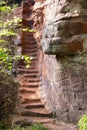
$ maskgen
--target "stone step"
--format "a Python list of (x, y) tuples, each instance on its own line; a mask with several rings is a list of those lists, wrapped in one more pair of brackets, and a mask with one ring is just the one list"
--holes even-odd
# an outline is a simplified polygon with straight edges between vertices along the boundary
[(24, 81), (31, 82), (38, 82), (42, 80), (38, 78), (29, 78)]
[(17, 72), (17, 74), (21, 74), (26, 73), (26, 74), (31, 73), (38, 73), (40, 72), (36, 70), (32, 70), (28, 69), (30, 70), (22, 69), (18, 69)]
[[(34, 63), (38, 63), (39, 60), (37, 56), (32, 56), (33, 59), (31, 60), (29, 69), (33, 67), (30, 66)], [(18, 65), (19, 67), (18, 68), (22, 67), (20, 68), (26, 68), (26, 66), (24, 62), (20, 62)], [(35, 66), (34, 66), (35, 68), (37, 67)], [(30, 55), (29, 54), (29, 56), (30, 56)], [(37, 59), (38, 59), (38, 60), (37, 61)]]
[(28, 116), (37, 117), (35, 116), (40, 117), (52, 117), (53, 116), (52, 112), (49, 111), (44, 108), (32, 108), (28, 110), (25, 109), (19, 113), (23, 116)]
[(34, 36), (34, 32), (30, 32), (24, 31), (23, 34), (23, 36)]
[(31, 49), (25, 48), (24, 47), (23, 52), (33, 53), (38, 52), (38, 49), (37, 48)]
[(30, 98), (25, 99), (21, 98), (20, 101), (21, 104), (34, 103), (38, 102), (36, 103), (40, 102), (40, 101), (39, 97), (38, 99), (28, 99)]
[(38, 51), (36, 52), (32, 52), (22, 51), (22, 54), (33, 55), (31, 56), (36, 56), (40, 53)]
[[(26, 69), (26, 67), (23, 63), (22, 65), (18, 65), (18, 68), (25, 69)], [(33, 65), (31, 67), (31, 63), (29, 69), (37, 69), (37, 66)]]
[(37, 82), (35, 81), (36, 82), (31, 81), (33, 82), (28, 81), (24, 81), (20, 80), (19, 82), (21, 86), (33, 88), (33, 87), (36, 88), (40, 85), (42, 84), (42, 83), (38, 81)]
[(22, 40), (26, 40), (26, 39), (30, 41), (32, 41), (36, 39), (32, 36), (26, 36), (22, 38)]
[(22, 42), (30, 43), (34, 43), (37, 44), (35, 39), (30, 39), (32, 40), (24, 38)]
[(38, 78), (29, 78), (25, 81), (30, 82), (40, 82), (42, 80)]
[(38, 61), (32, 61), (30, 64), (30, 66), (34, 65), (38, 65)]
[(32, 123), (39, 123), (37, 122), (44, 123), (51, 123), (51, 125), (54, 121), (54, 119), (45, 117), (36, 117), (38, 116), (34, 117), (30, 116), (29, 117), (25, 116), (19, 116), (15, 117), (15, 118), (12, 123), (14, 126), (18, 125), (22, 127), (25, 126), (23, 127), (32, 125)]
[(25, 109), (36, 108), (44, 108), (44, 103), (43, 105), (40, 101), (39, 103), (33, 103), (25, 104), (24, 107)]
[[(19, 81), (22, 86), (26, 86), (25, 85), (28, 87), (31, 86), (29, 87), (34, 87), (38, 85), (41, 85), (43, 83), (39, 82), (41, 80), (35, 81), (31, 80), (33, 81), (25, 80), (21, 81), (23, 80), (21, 80)], [(27, 77), (27, 79), (28, 79), (28, 78)], [(32, 79), (32, 78), (31, 77), (31, 79)]]
[(23, 46), (24, 48), (33, 49), (37, 48), (38, 50), (38, 45), (36, 44), (31, 44), (33, 43), (29, 44), (28, 42), (24, 42)]
[(30, 88), (24, 87), (20, 87), (19, 89), (19, 93), (31, 93), (29, 94), (33, 93), (36, 93), (37, 89), (38, 88)]
[(30, 77), (34, 76), (38, 76), (40, 74), (36, 73), (27, 73), (29, 74), (25, 73), (27, 74), (23, 74), (21, 75), (25, 77), (29, 77), (32, 76)]
[(20, 86), (24, 86), (32, 88), (35, 87), (35, 88), (39, 86), (40, 83), (38, 82), (33, 82), (35, 83), (31, 82), (24, 82), (20, 84), (22, 85)]
[(28, 55), (33, 56), (33, 55), (37, 56), (38, 52), (28, 52), (24, 50), (23, 53), (23, 54), (27, 53)]
[(20, 39), (22, 41), (24, 39), (28, 39), (26, 38), (31, 39), (33, 38), (34, 40), (34, 36), (30, 34), (29, 35), (25, 35), (24, 37)]
[(34, 33), (32, 32), (23, 32), (23, 38), (26, 37), (32, 37), (30, 36), (34, 37)]
[[(36, 69), (38, 66), (38, 62), (40, 61), (36, 60), (32, 60), (29, 64), (30, 65), (28, 69)], [(25, 68), (26, 70), (26, 63), (25, 65), (24, 61), (20, 61), (17, 65), (17, 68)], [(30, 56), (30, 55), (29, 54), (29, 56)]]
[(40, 82), (42, 80), (38, 78), (23, 78), (19, 76), (20, 77), (16, 79), (20, 82), (34, 82), (32, 83), (36, 82)]
[(22, 77), (31, 78), (29, 77), (34, 78), (39, 78), (41, 76), (39, 74), (35, 73), (32, 73), (28, 74), (22, 74), (21, 78)]
[(20, 67), (17, 71), (17, 73), (39, 73), (38, 69), (30, 69), (24, 68), (26, 69), (20, 69)]
[(22, 54), (26, 54), (26, 55), (34, 57), (38, 57), (39, 53), (34, 52), (36, 53), (34, 53), (24, 52), (22, 52)]
[(40, 99), (36, 93), (19, 93), (19, 96), (24, 99), (28, 99), (30, 100), (37, 99), (35, 100)]

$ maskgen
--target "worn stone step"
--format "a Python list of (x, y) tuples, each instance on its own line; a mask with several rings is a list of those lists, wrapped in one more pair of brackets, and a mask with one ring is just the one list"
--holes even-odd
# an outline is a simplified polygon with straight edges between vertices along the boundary
[[(40, 60), (38, 59), (38, 55), (36, 53), (34, 57), (32, 54), (28, 55), (29, 57), (32, 57), (32, 60), (30, 61), (30, 63), (29, 63), (30, 66), (29, 68), (31, 67), (31, 65), (35, 64), (35, 63), (38, 63), (38, 60)], [(17, 62), (17, 68), (20, 68), (22, 66), (26, 68), (26, 64), (24, 60), (21, 59)], [(23, 54), (24, 55), (24, 54)], [(38, 59), (38, 60), (37, 59)], [(35, 66), (34, 67), (35, 67)]]
[(22, 74), (22, 76), (27, 77), (34, 76), (38, 76), (40, 74), (36, 73), (27, 73), (29, 74), (25, 73), (27, 74)]
[(34, 43), (32, 44), (31, 42), (30, 44), (28, 43), (29, 44), (25, 43), (23, 47), (23, 51), (25, 49), (30, 49), (28, 50), (33, 49), (31, 50), (37, 49), (37, 52), (39, 48), (37, 47), (39, 46)]
[(33, 43), (37, 44), (35, 39), (31, 40), (33, 39), (25, 39), (27, 38), (23, 39), (23, 42)]
[(22, 38), (27, 37), (34, 36), (34, 32), (25, 32), (27, 31), (23, 32), (22, 37)]
[(40, 82), (42, 80), (39, 78), (25, 78), (19, 77), (17, 80), (20, 82), (34, 82), (32, 83), (36, 82)]
[(36, 100), (40, 99), (36, 93), (19, 93), (19, 96), (24, 99), (28, 99), (31, 100), (36, 99)]
[[(38, 56), (39, 52), (38, 54), (38, 51), (30, 51), (26, 49), (27, 50), (23, 50), (23, 53), (25, 53), (32, 57)], [(31, 59), (31, 61), (32, 61), (32, 60)]]
[[(37, 69), (37, 66), (36, 65), (32, 65), (31, 67), (31, 63), (29, 69)], [(26, 69), (26, 66), (22, 64), (23, 65), (18, 65), (18, 68), (25, 69)]]
[(29, 36), (33, 35), (33, 37), (35, 32), (29, 32), (25, 31), (23, 32), (24, 36)]
[(25, 109), (19, 113), (23, 116), (32, 116), (37, 117), (35, 116), (40, 117), (52, 117), (53, 116), (52, 112), (49, 111), (44, 108), (32, 108), (28, 110)]
[[(36, 86), (42, 83), (38, 82), (41, 80), (37, 81), (33, 81), (25, 80), (22, 81), (23, 80), (19, 81), (21, 85), (25, 85), (26, 84), (28, 86)], [(28, 78), (27, 77), (27, 79), (28, 79)], [(31, 77), (31, 79), (32, 79), (32, 78)]]
[(24, 50), (23, 53), (23, 54), (26, 53), (30, 55), (31, 56), (32, 55), (33, 57), (33, 55), (37, 56), (38, 52), (28, 52)]
[(30, 32), (23, 32), (23, 38), (26, 37), (32, 37), (30, 36), (34, 37), (34, 33)]
[(37, 88), (38, 87), (40, 83), (38, 82), (33, 82), (35, 83), (31, 82), (24, 82), (20, 84), (22, 85), (20, 86), (24, 86), (32, 88), (34, 87)]
[(32, 49), (37, 48), (38, 48), (38, 45), (36, 44), (31, 44), (33, 43), (29, 44), (28, 42), (24, 42), (23, 47), (26, 48)]
[(21, 54), (25, 55), (23, 54), (34, 57), (38, 56), (38, 54), (32, 54), (34, 53), (30, 54), (28, 52), (24, 52)]
[(24, 81), (20, 80), (19, 82), (21, 86), (23, 86), (33, 88), (33, 87), (36, 88), (43, 83), (40, 82), (38, 81), (33, 82), (32, 80), (32, 82), (28, 81)]
[(42, 80), (39, 78), (29, 78), (24, 81), (31, 82), (38, 82)]
[(30, 82), (40, 82), (42, 80), (38, 78), (29, 78), (25, 81)]
[(43, 105), (40, 101), (39, 103), (33, 103), (25, 104), (24, 107), (25, 109), (36, 108), (44, 108), (44, 103)]
[(30, 116), (29, 117), (25, 116), (17, 116), (13, 121), (13, 123), (12, 121), (13, 126), (19, 125), (20, 126), (29, 126), (33, 124), (31, 123), (39, 123), (37, 122), (46, 123), (53, 123), (54, 121), (54, 119), (45, 117), (36, 117), (38, 116), (34, 117)]
[(19, 93), (36, 93), (37, 89), (38, 88), (30, 88), (24, 87), (20, 87), (19, 89)]
[[(37, 61), (38, 58), (39, 57), (35, 56), (31, 58), (34, 58), (31, 60), (29, 69), (33, 67), (35, 68), (38, 67), (32, 64), (37, 63), (38, 63), (38, 59)], [(26, 66), (24, 62), (18, 64), (18, 68), (26, 68)], [(29, 54), (29, 56), (30, 56), (30, 55)], [(33, 66), (32, 67), (32, 65), (33, 65)]]
[(40, 102), (40, 101), (39, 97), (38, 99), (27, 99), (29, 98), (25, 99), (21, 98), (20, 101), (21, 104), (31, 103)]
[(35, 65), (33, 64), (38, 65), (38, 61), (32, 61), (30, 64), (30, 66)]
[(32, 82), (37, 82), (41, 81), (40, 75), (33, 75), (23, 74), (18, 76), (17, 75), (17, 80), (20, 82), (25, 82), (23, 81)]
[(17, 73), (39, 73), (38, 69), (30, 69), (24, 68), (26, 69), (20, 69), (20, 67), (17, 71)]
[(26, 39), (30, 41), (32, 41), (36, 39), (32, 36), (26, 36), (22, 38), (22, 40), (26, 40)]
[(34, 48), (36, 49), (31, 49), (25, 48), (24, 47), (23, 52), (33, 53), (38, 52), (38, 49)]
[(22, 39), (21, 37), (21, 41), (24, 39), (34, 39), (34, 36), (30, 34), (29, 35), (25, 35)]
[(23, 41), (19, 43), (17, 43), (17, 46), (22, 46), (23, 43), (23, 48), (22, 49), (26, 48), (31, 49), (29, 48), (34, 49), (36, 49), (34, 48), (39, 49), (37, 44), (34, 42), (29, 42), (31, 43), (27, 42), (23, 42)]

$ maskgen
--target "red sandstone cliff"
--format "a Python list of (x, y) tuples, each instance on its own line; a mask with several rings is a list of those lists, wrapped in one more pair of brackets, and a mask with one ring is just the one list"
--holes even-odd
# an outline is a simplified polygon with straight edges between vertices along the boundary
[[(82, 114), (87, 110), (87, 101), (86, 97), (87, 93), (87, 44), (87, 17), (86, 19), (87, 13), (87, 2), (84, 0), (49, 0), (43, 1), (37, 0), (34, 6), (35, 15), (36, 13), (37, 15), (37, 20), (35, 20), (36, 34), (39, 37), (41, 45), (43, 52), (42, 73), (42, 92), (45, 96), (46, 103), (48, 107), (56, 113), (58, 119), (62, 120), (66, 122), (77, 122)], [(38, 39), (36, 35), (37, 41)]]

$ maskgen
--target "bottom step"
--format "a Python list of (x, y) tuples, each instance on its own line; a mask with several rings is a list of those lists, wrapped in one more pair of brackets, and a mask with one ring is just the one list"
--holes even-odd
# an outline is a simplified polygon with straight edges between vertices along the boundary
[(29, 109), (25, 109), (19, 112), (20, 115), (24, 116), (28, 116), (37, 117), (35, 116), (40, 117), (53, 117), (53, 113), (49, 111), (44, 108), (31, 108)]
[(43, 123), (53, 123), (54, 121), (54, 119), (50, 118), (36, 117), (30, 117), (18, 116), (17, 118), (16, 116), (12, 123), (13, 128), (14, 127), (18, 125), (21, 126), (29, 126), (33, 124), (31, 123), (40, 123), (38, 122)]

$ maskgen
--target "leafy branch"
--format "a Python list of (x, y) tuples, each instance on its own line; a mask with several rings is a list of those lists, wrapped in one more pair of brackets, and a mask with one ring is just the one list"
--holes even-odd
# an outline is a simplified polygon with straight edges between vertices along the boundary
[[(3, 72), (11, 74), (15, 67), (14, 66), (16, 62), (20, 59), (24, 60), (26, 67), (27, 68), (31, 67), (30, 66), (30, 62), (31, 64), (32, 57), (30, 57), (26, 55), (22, 55), (20, 56), (15, 54), (15, 49), (16, 49), (14, 44), (14, 40), (17, 36), (19, 32), (20, 31), (22, 30), (23, 32), (23, 29), (18, 30), (20, 29), (17, 27), (21, 26), (22, 19), (19, 18), (13, 15), (13, 11), (17, 6), (18, 5), (14, 5), (13, 7), (8, 6), (6, 2), (5, 1), (1, 1), (3, 2), (0, 2), (0, 17), (1, 15), (0, 20), (0, 72)], [(29, 29), (25, 30), (27, 29), (24, 30), (29, 31)]]

